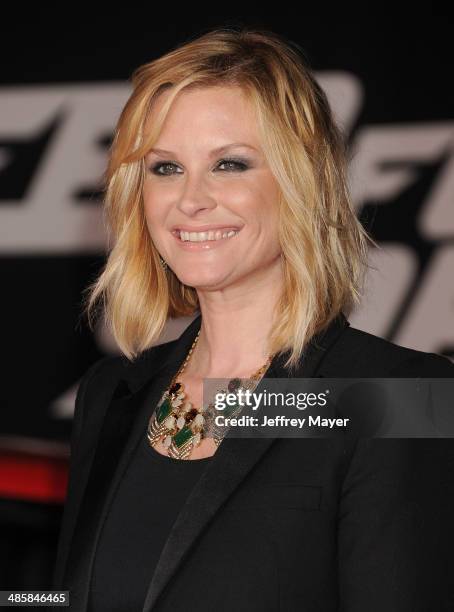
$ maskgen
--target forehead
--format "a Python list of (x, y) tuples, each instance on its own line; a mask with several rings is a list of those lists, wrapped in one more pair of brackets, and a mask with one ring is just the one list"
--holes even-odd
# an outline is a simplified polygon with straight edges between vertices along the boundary
[[(210, 135), (237, 140), (249, 141), (253, 144), (258, 144), (257, 124), (255, 118), (254, 106), (240, 87), (236, 86), (212, 86), (187, 89), (180, 92), (173, 101), (168, 111), (158, 139), (161, 144), (163, 140), (188, 137), (201, 139)], [(170, 91), (163, 91), (153, 103), (146, 125), (150, 125), (170, 95)]]

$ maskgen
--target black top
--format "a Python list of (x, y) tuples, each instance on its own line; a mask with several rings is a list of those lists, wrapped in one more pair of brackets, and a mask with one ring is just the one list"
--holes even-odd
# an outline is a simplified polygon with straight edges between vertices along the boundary
[[(281, 610), (372, 612), (394, 611), (437, 612), (453, 610), (452, 577), (454, 573), (454, 446), (451, 439), (353, 438), (346, 437), (266, 440), (224, 439), (221, 456), (212, 458), (197, 486), (203, 505), (188, 511), (179, 541), (169, 540), (159, 581), (150, 598), (150, 609), (174, 612), (192, 608), (199, 612), (227, 611), (270, 612)], [(90, 583), (89, 567), (96, 544), (92, 536), (101, 526), (99, 522), (111, 486), (116, 482), (119, 449), (128, 448), (128, 438), (137, 426), (141, 438), (145, 431), (149, 410), (171, 373), (181, 365), (199, 328), (200, 316), (177, 341), (153, 346), (142, 359), (127, 364), (121, 356), (105, 357), (83, 378), (76, 403), (70, 472), (78, 477), (71, 481), (57, 555), (53, 590), (70, 590), (71, 610), (86, 610)], [(311, 348), (291, 373), (284, 366), (284, 358), (274, 358), (270, 373), (272, 378), (454, 378), (454, 365), (446, 358), (401, 347), (357, 329), (345, 327), (337, 318), (311, 344)], [(157, 385), (152, 398), (144, 402), (144, 384)], [(180, 467), (187, 471), (199, 468), (196, 461), (184, 461)], [(203, 532), (203, 549), (195, 546)], [(188, 602), (187, 593), (198, 596)], [(137, 503), (130, 514), (137, 514)]]
[(160, 454), (151, 447), (144, 432), (127, 468), (110, 507), (101, 532), (94, 561), (90, 590), (89, 612), (141, 611), (150, 582), (162, 549), (179, 511), (191, 490), (212, 458), (208, 457), (195, 460), (179, 460)]

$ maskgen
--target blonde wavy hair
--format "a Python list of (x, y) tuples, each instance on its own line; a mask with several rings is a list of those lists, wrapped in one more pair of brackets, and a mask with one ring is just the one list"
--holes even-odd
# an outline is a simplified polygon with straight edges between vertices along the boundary
[[(93, 329), (93, 314), (99, 304), (121, 352), (130, 360), (157, 342), (168, 319), (197, 314), (199, 306), (196, 290), (183, 284), (170, 269), (164, 270), (160, 264), (160, 256), (151, 240), (145, 221), (142, 191), (146, 170), (145, 157), (157, 139), (162, 125), (175, 97), (184, 90), (214, 86), (239, 86), (255, 110), (264, 155), (280, 187), (279, 211), (280, 223), (278, 228), (282, 252), (284, 288), (275, 310), (275, 323), (268, 341), (271, 355), (289, 351), (286, 368), (296, 367), (308, 341), (342, 311), (359, 302), (367, 259), (367, 241), (375, 244), (355, 215), (348, 186), (348, 162), (343, 134), (335, 122), (326, 96), (309, 69), (299, 46), (268, 30), (241, 27), (215, 29), (186, 42), (160, 57), (137, 68), (132, 74), (133, 90), (117, 121), (105, 174), (104, 211), (108, 233), (108, 256), (101, 273), (85, 290), (84, 308)], [(165, 89), (170, 94), (150, 130), (144, 131), (154, 101)]]

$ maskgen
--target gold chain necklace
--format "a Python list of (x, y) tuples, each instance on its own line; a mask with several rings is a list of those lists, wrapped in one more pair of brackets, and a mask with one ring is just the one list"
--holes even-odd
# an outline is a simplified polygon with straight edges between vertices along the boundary
[[(177, 380), (185, 369), (187, 365), (199, 338), (200, 330), (199, 330), (184, 361), (161, 398), (154, 413), (150, 418), (147, 430), (147, 437), (152, 448), (161, 440), (166, 448), (168, 456), (177, 459), (187, 459), (194, 447), (199, 446), (202, 440), (210, 431), (218, 448), (225, 434), (225, 428), (221, 431), (214, 426), (215, 407), (212, 403), (207, 406), (195, 407), (187, 399), (183, 384)], [(271, 361), (271, 355), (264, 365), (255, 372), (247, 381), (253, 380), (253, 385), (238, 378), (231, 379), (228, 384), (228, 393), (234, 393), (241, 388), (254, 388)], [(236, 416), (232, 413), (227, 416)]]

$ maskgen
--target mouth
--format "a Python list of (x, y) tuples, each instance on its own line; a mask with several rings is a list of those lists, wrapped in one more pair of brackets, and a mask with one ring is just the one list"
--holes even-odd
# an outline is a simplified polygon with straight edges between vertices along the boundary
[(176, 229), (171, 232), (180, 242), (191, 243), (203, 243), (224, 241), (232, 238), (238, 234), (241, 230), (241, 228), (235, 227), (227, 227), (223, 228), (196, 232)]

